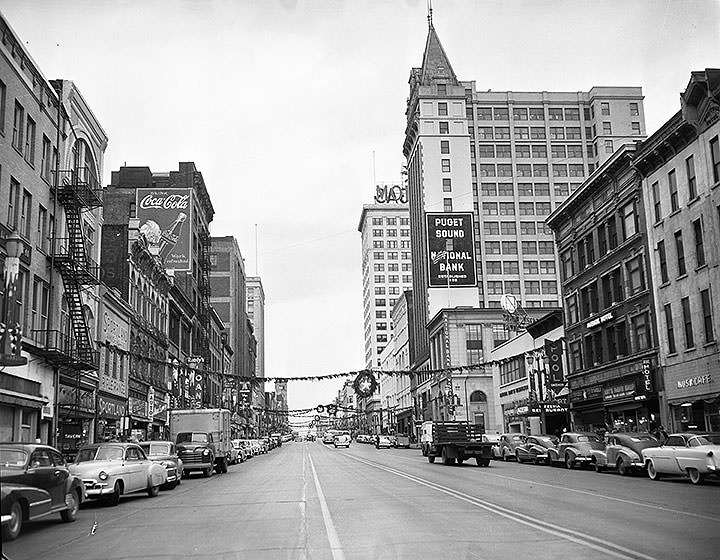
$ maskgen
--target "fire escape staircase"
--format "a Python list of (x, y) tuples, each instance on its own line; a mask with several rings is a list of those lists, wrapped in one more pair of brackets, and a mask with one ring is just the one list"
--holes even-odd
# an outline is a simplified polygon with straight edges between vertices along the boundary
[(87, 167), (79, 167), (73, 170), (60, 171), (56, 183), (57, 199), (65, 211), (67, 237), (55, 239), (53, 254), (54, 264), (62, 277), (72, 332), (56, 337), (65, 357), (65, 365), (73, 369), (84, 370), (97, 370), (99, 354), (95, 349), (92, 333), (83, 309), (82, 293), (85, 287), (99, 284), (99, 266), (89, 258), (85, 245), (85, 238), (83, 230), (82, 212), (102, 206), (102, 191), (94, 174)]

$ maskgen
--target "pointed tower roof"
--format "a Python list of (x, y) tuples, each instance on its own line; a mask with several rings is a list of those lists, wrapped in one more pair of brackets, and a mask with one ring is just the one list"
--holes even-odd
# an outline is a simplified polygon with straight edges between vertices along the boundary
[(429, 19), (429, 30), (425, 48), (421, 73), (421, 85), (430, 85), (434, 80), (440, 79), (454, 85), (460, 85), (446, 54), (441, 44), (430, 18)]

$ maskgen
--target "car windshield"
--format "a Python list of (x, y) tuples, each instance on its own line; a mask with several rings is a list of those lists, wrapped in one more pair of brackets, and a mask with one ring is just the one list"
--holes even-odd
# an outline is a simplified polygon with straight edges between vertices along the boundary
[(541, 442), (552, 444), (556, 444), (554, 443), (558, 440), (556, 438), (548, 437), (536, 437), (535, 439)]
[(578, 442), (598, 442), (600, 441), (598, 436), (592, 435), (580, 435), (576, 438)]
[(148, 444), (140, 445), (145, 451), (147, 455), (165, 455), (170, 454), (170, 445), (166, 443), (152, 443)]
[(76, 462), (78, 463), (92, 461), (105, 461), (122, 460), (123, 456), (123, 449), (120, 447), (104, 447), (96, 447), (81, 449), (77, 456)]
[(658, 440), (652, 436), (648, 435), (640, 435), (636, 436), (632, 436), (631, 439), (634, 442), (643, 442), (650, 441), (654, 442)]
[(714, 443), (711, 440), (704, 436), (698, 436), (691, 438), (689, 441), (689, 446), (694, 447), (702, 445), (710, 445)]
[(208, 441), (208, 436), (206, 433), (184, 432), (177, 435), (177, 442), (180, 443), (188, 442), (207, 443)]
[(27, 461), (27, 454), (24, 450), (4, 449), (0, 449), (0, 466), (5, 468), (22, 469)]

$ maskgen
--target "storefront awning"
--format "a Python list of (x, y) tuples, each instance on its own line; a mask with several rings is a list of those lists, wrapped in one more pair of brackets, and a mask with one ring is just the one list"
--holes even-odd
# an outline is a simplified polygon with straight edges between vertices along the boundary
[(713, 393), (715, 394), (696, 395), (691, 397), (679, 398), (668, 399), (668, 404), (672, 406), (680, 406), (686, 403), (692, 404), (701, 401), (710, 404), (714, 402), (720, 401), (720, 395)]
[(30, 395), (4, 389), (0, 389), (0, 403), (20, 406), (28, 408), (40, 409), (44, 406), (48, 404), (48, 400), (40, 396)]

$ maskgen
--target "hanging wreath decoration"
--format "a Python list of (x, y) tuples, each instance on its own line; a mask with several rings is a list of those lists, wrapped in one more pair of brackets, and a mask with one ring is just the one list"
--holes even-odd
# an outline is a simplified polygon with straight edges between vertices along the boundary
[(316, 411), (320, 414), (322, 414), (325, 410), (325, 409), (324, 405), (319, 405), (316, 407)]
[(353, 387), (357, 395), (362, 398), (366, 398), (372, 396), (377, 389), (378, 383), (373, 374), (367, 370), (359, 374), (355, 379), (353, 383)]

